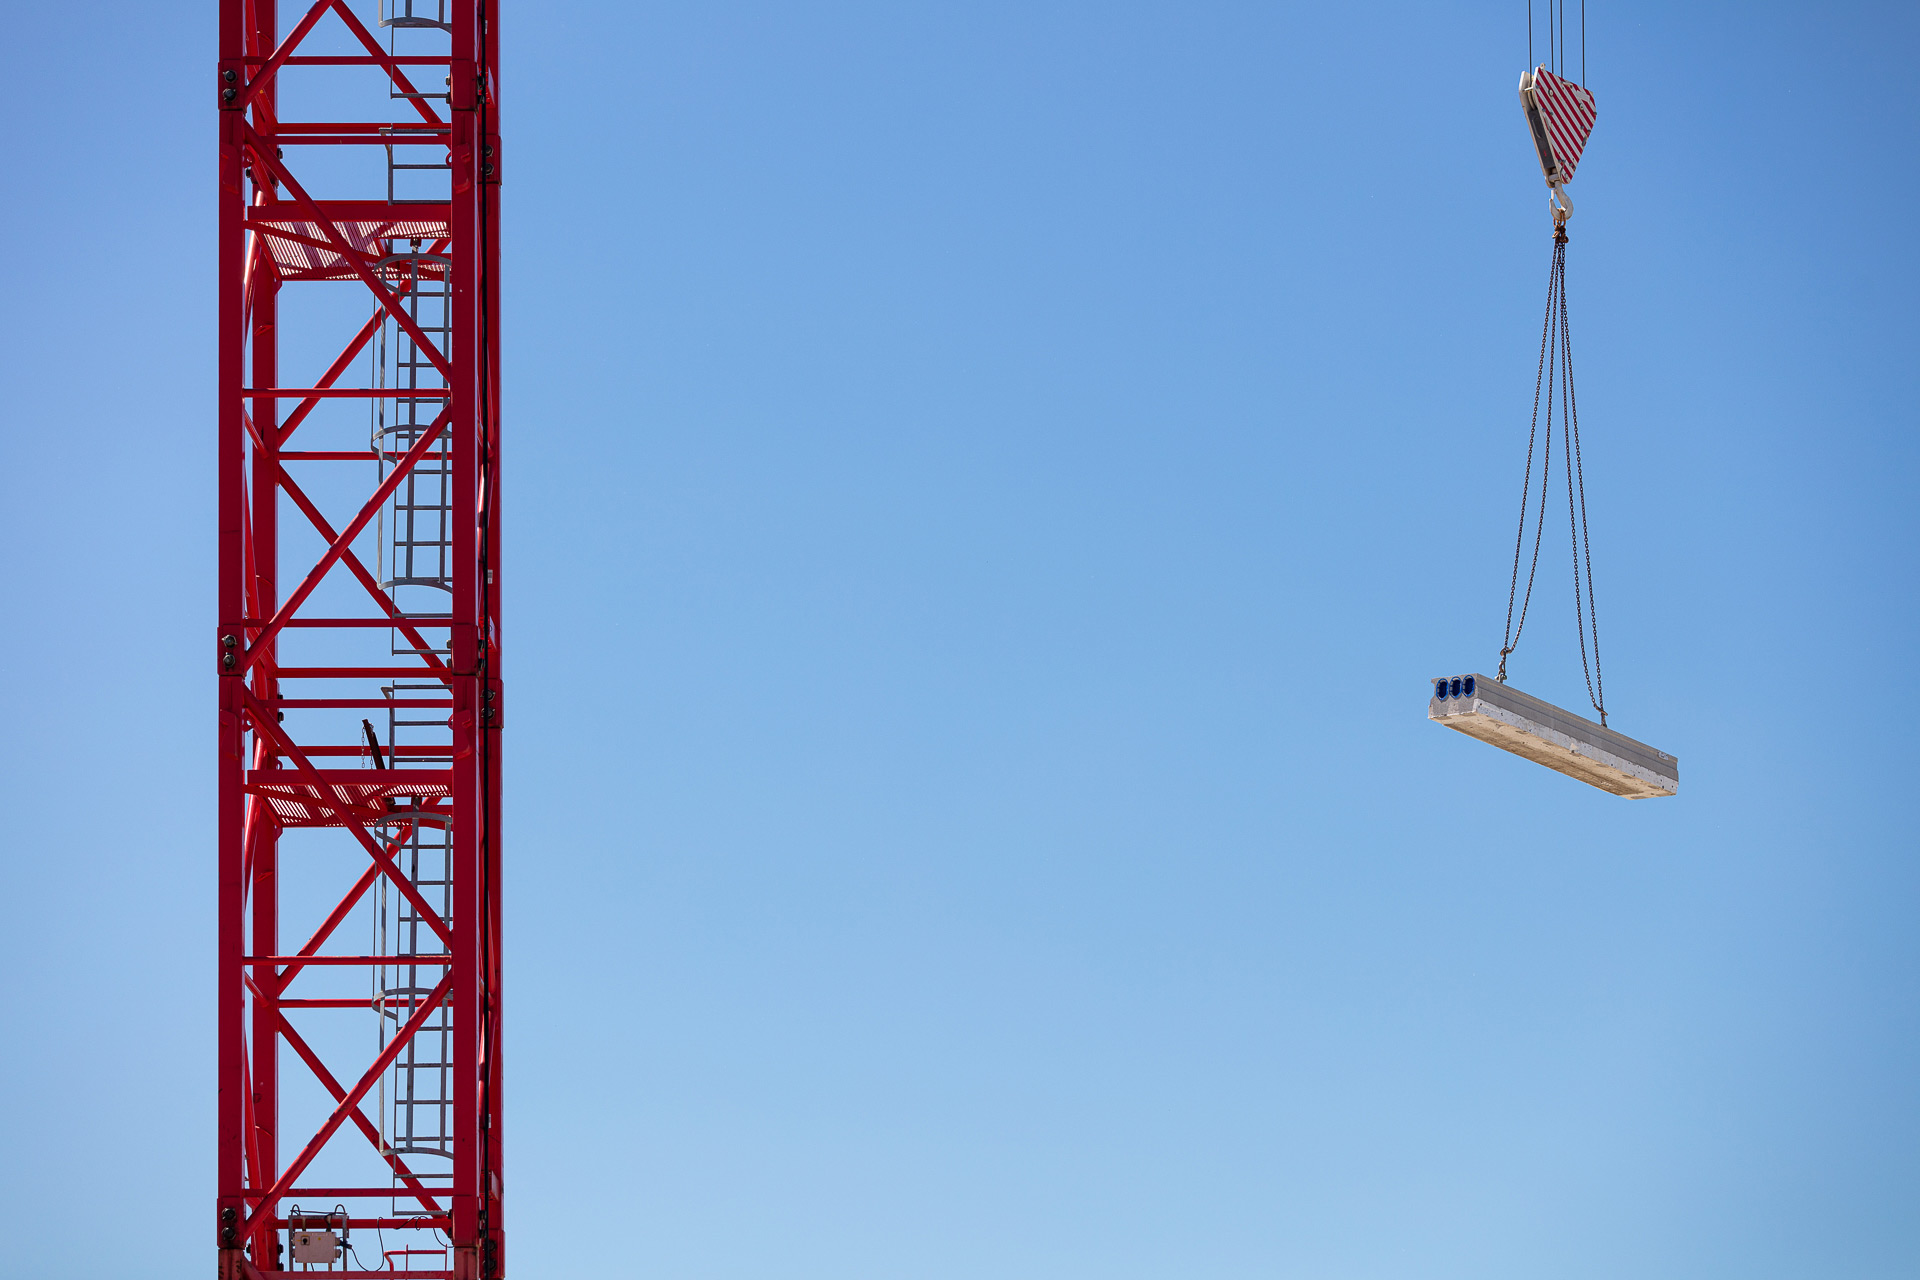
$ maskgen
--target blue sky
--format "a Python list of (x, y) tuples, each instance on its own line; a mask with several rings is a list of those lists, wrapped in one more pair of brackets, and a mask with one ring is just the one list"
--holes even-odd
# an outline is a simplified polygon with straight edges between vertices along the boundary
[[(1682, 758), (1680, 798), (1627, 804), (1425, 722), (1427, 677), (1494, 666), (1549, 242), (1542, 190), (1513, 92), (1526, 57), (1521, 5), (715, 3), (513, 7), (505, 27), (510, 1251), (520, 1274), (811, 1280), (1881, 1278), (1920, 1267), (1920, 877), (1914, 866), (1915, 481), (1914, 9), (1892, 5), (1591, 4), (1589, 74), (1600, 118), (1577, 182), (1568, 269), (1612, 723)], [(0, 862), (0, 1272), (22, 1276), (205, 1275), (213, 1167), (213, 687), (200, 656), (213, 616), (213, 4), (24, 7), (0, 56), (8, 199), (0, 202), (1, 587), (7, 600)], [(1577, 707), (1581, 683), (1559, 547), (1511, 675), (1520, 688)]]

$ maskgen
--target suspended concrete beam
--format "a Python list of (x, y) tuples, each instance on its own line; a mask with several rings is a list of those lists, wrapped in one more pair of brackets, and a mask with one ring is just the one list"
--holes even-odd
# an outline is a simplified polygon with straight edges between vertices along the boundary
[(1429, 719), (1616, 795), (1631, 798), (1669, 797), (1677, 793), (1678, 758), (1477, 673), (1434, 680), (1428, 712)]

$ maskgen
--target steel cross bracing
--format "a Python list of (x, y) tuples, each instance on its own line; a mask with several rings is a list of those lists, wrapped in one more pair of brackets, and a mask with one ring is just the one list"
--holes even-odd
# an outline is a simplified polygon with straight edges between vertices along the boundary
[(312, 1267), (470, 1280), (504, 1275), (501, 1055), (501, 725), (498, 274), (500, 157), (497, 0), (290, 0), (221, 0), (215, 95), (219, 118), (218, 619), (213, 655), (218, 687), (218, 1181), (213, 1230), (222, 1280), (311, 1274)]

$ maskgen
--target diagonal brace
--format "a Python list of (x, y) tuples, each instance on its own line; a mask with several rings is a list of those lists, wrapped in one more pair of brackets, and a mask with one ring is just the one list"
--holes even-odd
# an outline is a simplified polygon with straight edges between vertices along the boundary
[[(354, 553), (349, 549), (342, 553), (341, 561), (368, 591), (382, 612), (413, 645), (431, 674), (447, 674), (447, 667), (431, 648), (424, 636), (399, 613), (398, 607)], [(329, 545), (338, 539), (336, 533), (315, 506), (281, 466), (276, 462), (278, 482)]]
[[(294, 1049), (296, 1053), (337, 1102), (344, 1098), (346, 1092), (318, 1056), (297, 1033), (280, 1009), (269, 1004), (276, 1030)], [(423, 1185), (400, 1157), (383, 1150), (378, 1130), (356, 1105), (350, 1115), (356, 1126), (382, 1156), (396, 1175), (406, 1182), (416, 1197), (429, 1210), (438, 1212), (441, 1206), (430, 1197), (429, 1189)], [(260, 996), (258, 988), (253, 987), (256, 997)]]
[(246, 1219), (237, 1234), (241, 1239), (250, 1235), (270, 1206), (286, 1192), (347, 1118), (348, 1112), (357, 1112), (359, 1103), (450, 993), (455, 970), (451, 966), (418, 1009), (398, 1031), (351, 1090), (342, 1097), (328, 1119), (266, 1193)]
[(445, 428), (451, 412), (451, 405), (441, 411), (377, 489), (374, 494), (331, 545), (244, 653), (234, 674), (243, 674), (261, 658), (274, 638), (334, 565), (431, 447)]

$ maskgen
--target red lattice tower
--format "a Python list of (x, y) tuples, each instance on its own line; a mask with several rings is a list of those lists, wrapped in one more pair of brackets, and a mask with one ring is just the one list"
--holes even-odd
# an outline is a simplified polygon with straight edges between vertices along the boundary
[(221, 0), (216, 97), (219, 123), (218, 602), (218, 1194), (215, 1229), (222, 1280), (288, 1275), (328, 1253), (388, 1275), (475, 1278), (504, 1275), (501, 1118), (499, 442), (497, 0), (320, 0), (280, 33), (275, 0)]

